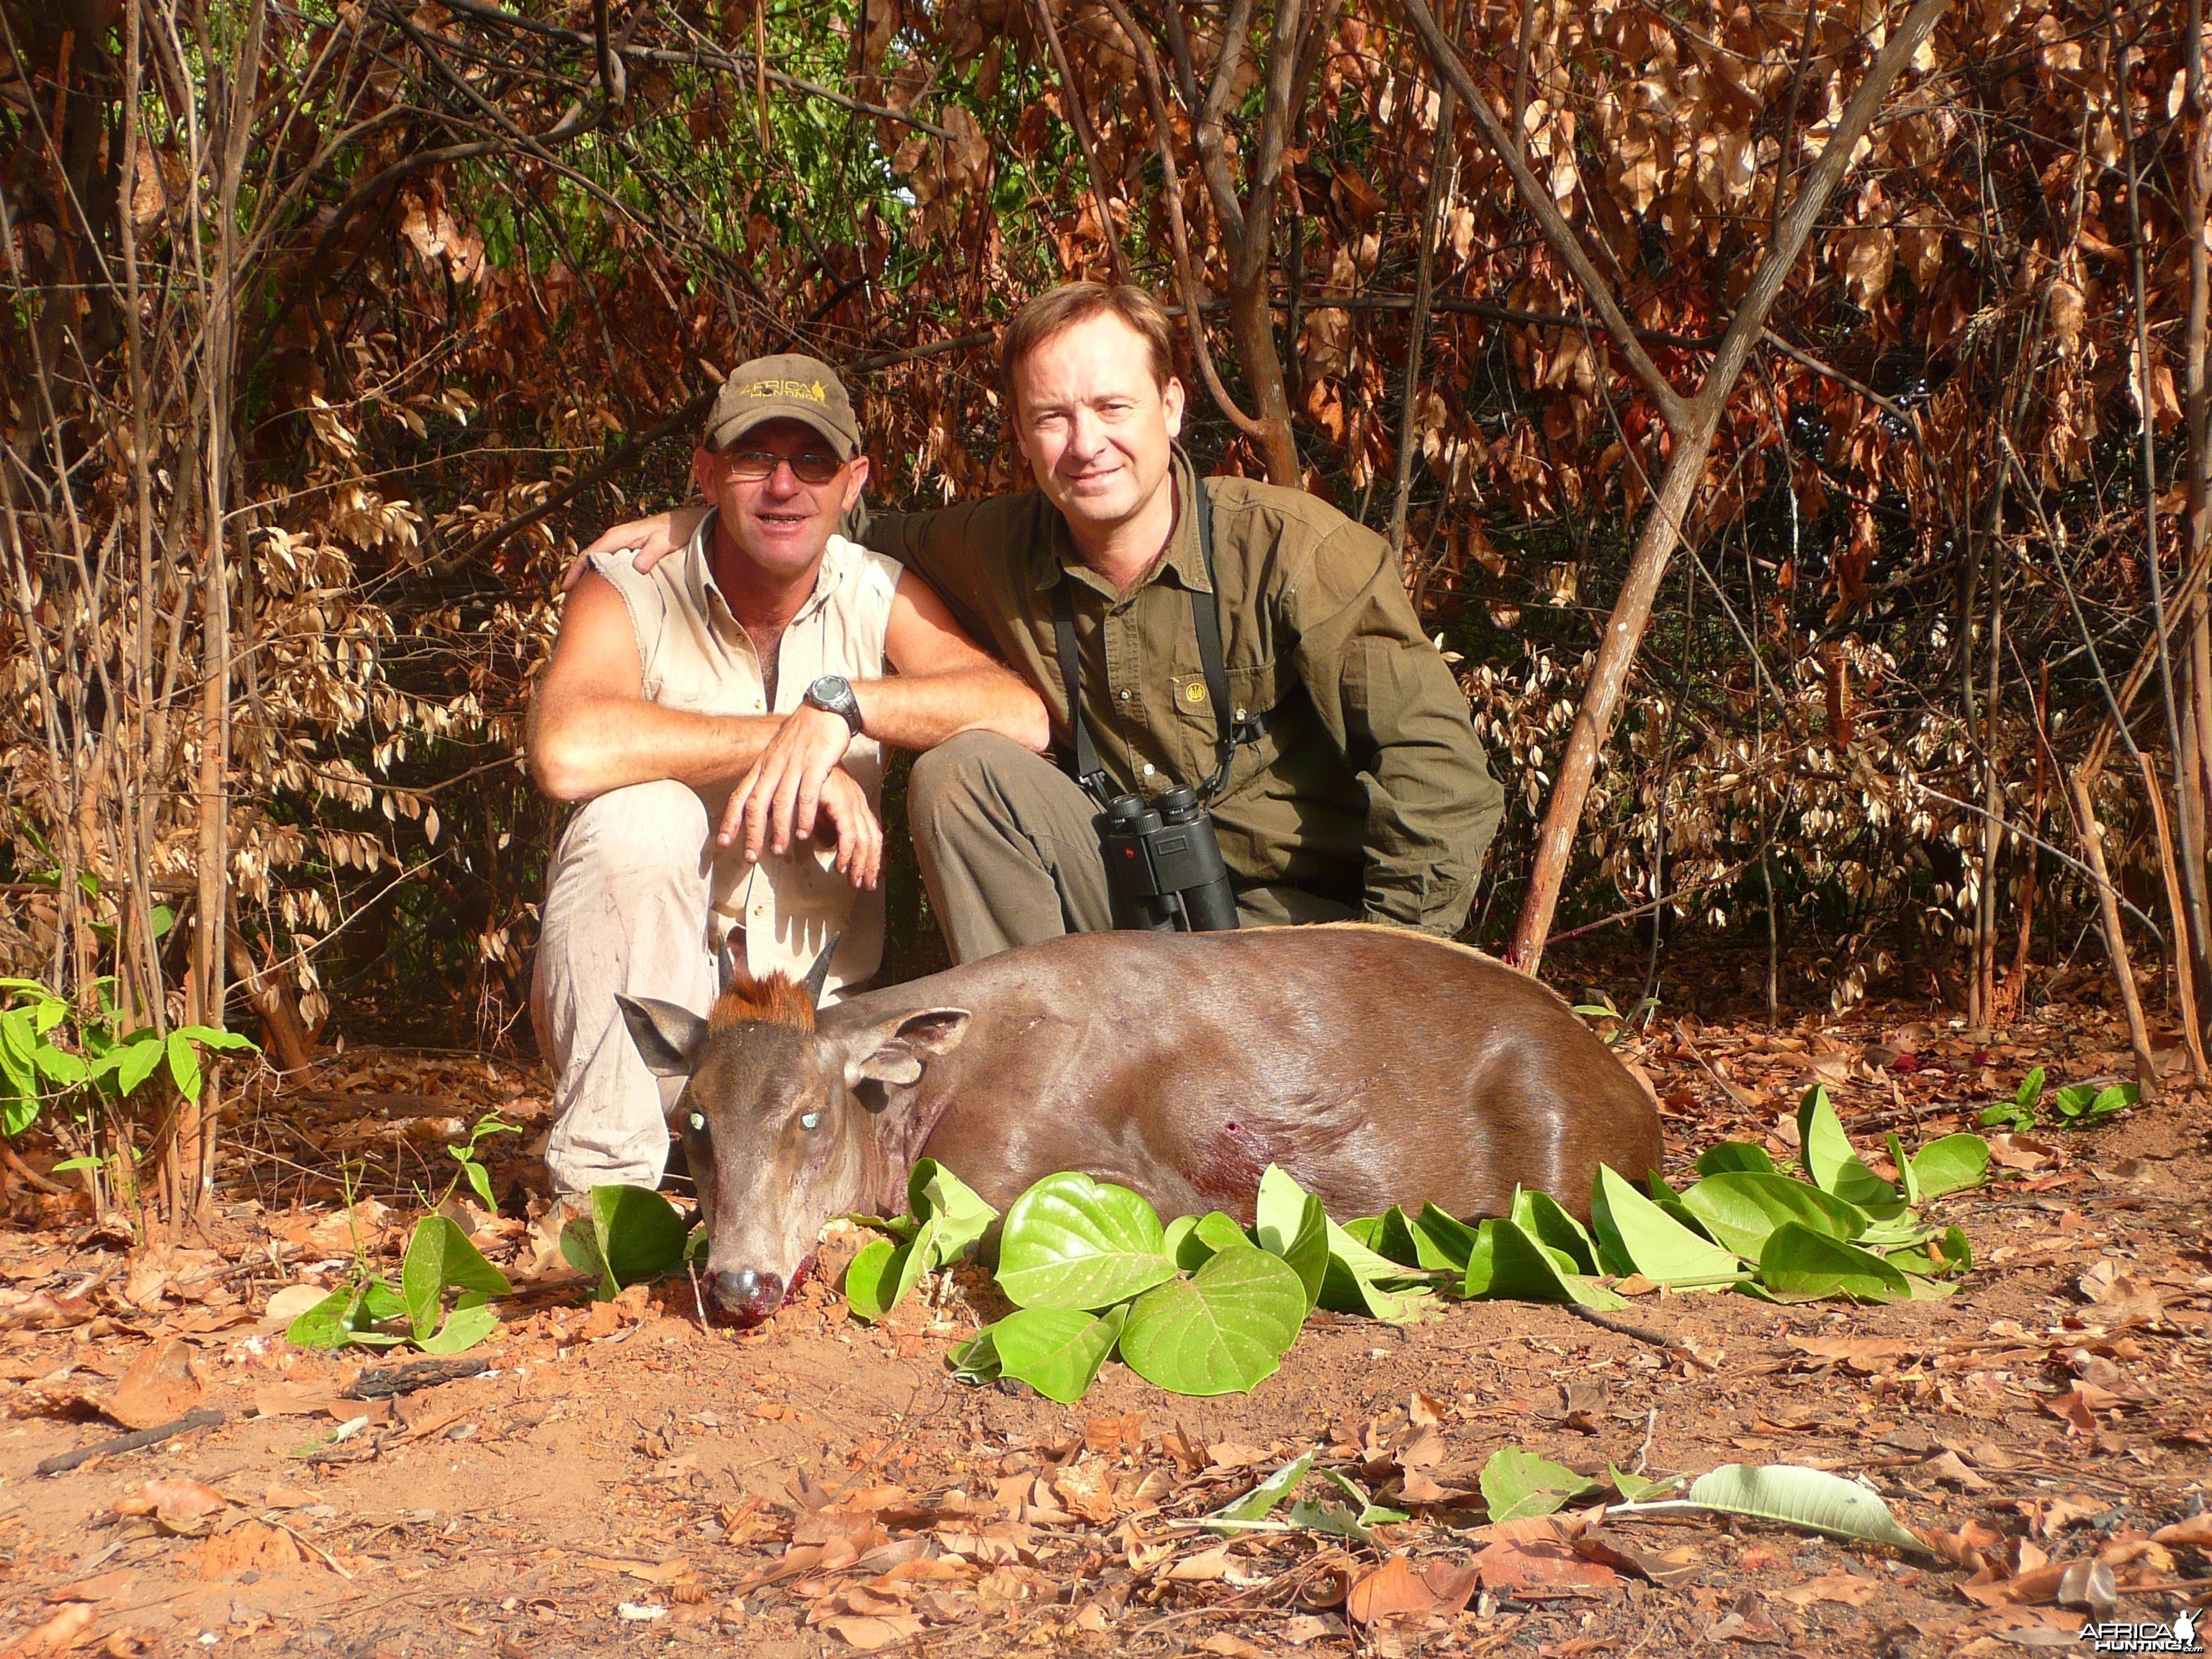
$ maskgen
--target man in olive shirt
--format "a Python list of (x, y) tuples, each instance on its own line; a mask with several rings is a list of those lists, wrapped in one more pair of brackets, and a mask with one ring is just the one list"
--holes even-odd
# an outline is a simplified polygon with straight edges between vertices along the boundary
[[(1110, 788), (1151, 797), (1179, 782), (1203, 790), (1219, 761), (1218, 729), (1200, 655), (1190, 594), (1215, 587), (1231, 713), (1243, 735), (1218, 789), (1205, 795), (1246, 927), (1359, 918), (1449, 934), (1462, 927), (1502, 805), (1452, 673), (1420, 629), (1384, 541), (1305, 493), (1241, 479), (1200, 479), (1175, 444), (1184, 408), (1168, 319), (1142, 289), (1077, 283), (1036, 298), (1009, 324), (1000, 342), (1018, 441), (1038, 488), (926, 514), (875, 515), (859, 538), (918, 572), (1046, 701), (1061, 756), (1074, 749), (1054, 618), (1064, 584), (1078, 644), (1082, 708)], [(916, 760), (908, 803), (926, 884), (956, 958), (963, 962), (1066, 932), (1110, 928), (1115, 918), (1094, 823), (1099, 804), (1054, 763), (990, 734), (968, 733)], [(690, 526), (678, 515), (610, 531), (591, 551), (641, 547), (641, 564)], [(1213, 542), (1211, 583), (1192, 504), (1208, 501)]]

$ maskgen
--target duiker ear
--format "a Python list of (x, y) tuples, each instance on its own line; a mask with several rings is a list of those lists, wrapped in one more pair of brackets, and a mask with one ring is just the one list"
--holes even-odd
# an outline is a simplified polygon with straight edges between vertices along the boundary
[(680, 1006), (653, 999), (635, 999), (617, 993), (616, 999), (639, 1053), (651, 1073), (663, 1077), (688, 1077), (693, 1070), (697, 1050), (707, 1032), (708, 1021)]
[(855, 1035), (848, 1046), (847, 1081), (849, 1088), (866, 1079), (898, 1087), (919, 1081), (927, 1056), (949, 1053), (962, 1042), (971, 1018), (969, 1011), (955, 1008), (938, 1008), (898, 1016)]

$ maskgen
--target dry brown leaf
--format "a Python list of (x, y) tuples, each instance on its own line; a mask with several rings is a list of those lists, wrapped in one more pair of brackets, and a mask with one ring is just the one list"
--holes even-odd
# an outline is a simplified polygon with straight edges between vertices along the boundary
[(1585, 1560), (1567, 1543), (1535, 1540), (1522, 1543), (1504, 1542), (1491, 1545), (1474, 1557), (1486, 1589), (1510, 1589), (1555, 1585), (1583, 1585), (1602, 1588), (1619, 1582), (1616, 1570), (1602, 1563)]
[[(283, 1382), (267, 1385), (257, 1390), (253, 1397), (256, 1414), (264, 1417), (322, 1414), (338, 1403), (338, 1390), (334, 1383)], [(349, 1409), (358, 1410), (358, 1402), (348, 1402)]]
[(114, 1508), (119, 1516), (151, 1515), (161, 1527), (177, 1533), (193, 1530), (198, 1523), (224, 1508), (229, 1500), (210, 1486), (186, 1478), (149, 1480), (136, 1492), (118, 1500)]
[(51, 1602), (78, 1601), (96, 1602), (116, 1598), (127, 1594), (136, 1579), (135, 1571), (129, 1569), (118, 1569), (65, 1585), (46, 1593), (45, 1599)]
[(1506, 1522), (1490, 1523), (1473, 1529), (1468, 1535), (1475, 1541), (1485, 1543), (1522, 1543), (1533, 1541), (1558, 1541), (1574, 1538), (1584, 1529), (1586, 1523), (1581, 1516), (1551, 1515), (1523, 1517)]
[(1099, 1455), (1114, 1455), (1123, 1450), (1139, 1450), (1144, 1443), (1145, 1417), (1139, 1413), (1090, 1419), (1084, 1426), (1084, 1440), (1086, 1449)]
[(1861, 1607), (1881, 1592), (1881, 1586), (1872, 1579), (1859, 1577), (1842, 1569), (1835, 1569), (1818, 1577), (1773, 1594), (1801, 1608), (1819, 1601), (1834, 1602), (1852, 1607)]
[(1232, 1543), (1224, 1541), (1200, 1553), (1176, 1560), (1161, 1577), (1170, 1581), (1187, 1583), (1216, 1582), (1226, 1577), (1229, 1571)]
[(127, 1429), (143, 1430), (171, 1423), (192, 1410), (203, 1395), (203, 1384), (195, 1372), (192, 1349), (171, 1337), (156, 1342), (140, 1353), (125, 1373), (106, 1405), (106, 1413)]
[(1984, 1606), (2052, 1604), (2069, 1563), (2046, 1563), (2033, 1570), (2003, 1580), (1981, 1581), (1980, 1575), (1957, 1586), (1962, 1595)]
[(1436, 1611), (1449, 1616), (1463, 1609), (1480, 1585), (1480, 1570), (1471, 1563), (1455, 1565), (1443, 1559), (1431, 1561), (1422, 1576), (1423, 1583), (1437, 1599)]
[(77, 1602), (70, 1604), (27, 1633), (0, 1659), (36, 1659), (40, 1656), (59, 1654), (74, 1648), (97, 1615), (90, 1604)]
[(846, 1616), (828, 1620), (823, 1627), (860, 1652), (871, 1652), (912, 1639), (926, 1628), (923, 1619), (913, 1614), (903, 1613), (889, 1616)]
[(1224, 1632), (1213, 1634), (1197, 1644), (1198, 1651), (1224, 1656), (1224, 1659), (1259, 1659), (1265, 1650), (1252, 1644), (1230, 1633)]
[(1929, 1459), (1920, 1466), (1922, 1470), (1944, 1484), (1955, 1486), (1966, 1491), (1986, 1491), (1991, 1489), (1991, 1483), (1981, 1477), (1963, 1461), (1954, 1450), (1946, 1449), (1938, 1455)]
[(1956, 1533), (1914, 1528), (1915, 1534), (1933, 1551), (1942, 1559), (1970, 1571), (1979, 1571), (1986, 1565), (1984, 1556), (1997, 1550), (2002, 1537), (1993, 1528), (1978, 1521), (1970, 1521)]
[(1787, 1339), (1790, 1346), (1808, 1356), (1843, 1364), (1849, 1369), (1868, 1373), (1884, 1369), (1910, 1352), (1910, 1345), (1902, 1340), (1892, 1339), (1812, 1337), (1792, 1335)]
[(1437, 1608), (1439, 1599), (1436, 1592), (1412, 1570), (1404, 1555), (1394, 1555), (1379, 1568), (1360, 1578), (1350, 1588), (1346, 1606), (1352, 1619), (1361, 1625), (1371, 1625), (1381, 1620), (1426, 1615)]
[(2151, 1534), (2153, 1540), (2162, 1545), (2180, 1545), (2203, 1548), (2212, 1548), (2212, 1510), (2207, 1510), (2160, 1528)]

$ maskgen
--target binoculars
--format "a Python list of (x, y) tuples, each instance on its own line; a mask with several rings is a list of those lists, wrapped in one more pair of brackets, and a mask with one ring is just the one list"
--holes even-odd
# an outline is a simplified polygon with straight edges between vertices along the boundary
[(1113, 798), (1097, 823), (1101, 846), (1110, 884), (1134, 928), (1147, 931), (1232, 931), (1239, 927), (1238, 913), (1214, 828), (1191, 787), (1178, 785), (1160, 793), (1156, 809), (1133, 793)]

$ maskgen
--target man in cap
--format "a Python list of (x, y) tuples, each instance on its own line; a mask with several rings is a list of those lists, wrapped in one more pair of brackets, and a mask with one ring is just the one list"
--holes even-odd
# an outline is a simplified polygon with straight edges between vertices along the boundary
[(988, 731), (1032, 751), (1048, 744), (1048, 716), (1036, 695), (976, 648), (936, 595), (894, 562), (832, 532), (860, 495), (869, 469), (849, 398), (834, 371), (812, 357), (779, 355), (743, 364), (718, 393), (694, 459), (693, 476), (709, 507), (681, 548), (646, 573), (618, 556), (596, 556), (568, 596), (553, 658), (532, 701), (527, 757), (539, 787), (556, 799), (581, 803), (560, 839), (549, 878), (532, 1000), (540, 1044), (557, 1077), (547, 1162), (558, 1197), (572, 1200), (599, 1184), (657, 1185), (668, 1150), (662, 1088), (634, 1052), (615, 994), (657, 998), (707, 1013), (726, 957), (757, 978), (779, 970), (829, 996), (874, 974), (882, 953), (881, 830), (875, 812), (884, 745), (921, 750), (961, 733)]
[[(1000, 353), (1016, 444), (1030, 464), (1035, 489), (917, 514), (877, 515), (860, 533), (932, 583), (1051, 707), (1064, 771), (985, 732), (962, 737), (916, 763), (907, 800), (931, 902), (957, 960), (1115, 922), (1116, 908), (1092, 823), (1103, 795), (1130, 792), (1153, 802), (1174, 785), (1195, 790), (1214, 824), (1243, 927), (1358, 919), (1449, 935), (1463, 927), (1503, 804), (1450, 667), (1423, 632), (1403, 588), (1395, 549), (1308, 493), (1239, 478), (1202, 478), (1180, 445), (1185, 393), (1173, 367), (1174, 330), (1156, 301), (1137, 288), (1077, 282), (1031, 299), (1001, 331)], [(690, 520), (681, 512), (611, 529), (591, 551), (634, 550), (641, 567), (678, 540)]]

